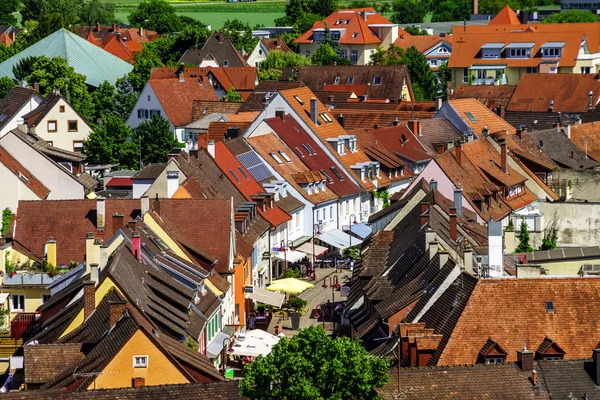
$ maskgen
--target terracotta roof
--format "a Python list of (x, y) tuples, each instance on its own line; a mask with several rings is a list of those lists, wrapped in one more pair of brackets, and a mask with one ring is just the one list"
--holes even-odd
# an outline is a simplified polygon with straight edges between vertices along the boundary
[(2, 164), (19, 179), (21, 184), (23, 184), (36, 195), (39, 199), (43, 200), (50, 194), (50, 190), (46, 187), (9, 153), (9, 152), (0, 145), (0, 163)]
[(279, 51), (286, 52), (290, 51), (290, 50), (285, 41), (281, 38), (261, 38), (261, 42), (264, 47), (269, 51), (277, 50)]
[(278, 82), (280, 81), (275, 82), (263, 81), (258, 84), (252, 93), (244, 102), (240, 104), (239, 111), (242, 112), (253, 112), (262, 111), (267, 103), (267, 97), (280, 90), (301, 87), (305, 85), (301, 82)]
[(81, 344), (75, 343), (67, 344), (41, 344), (33, 346), (29, 345), (23, 347), (23, 362), (25, 383), (43, 384), (53, 379), (63, 370), (60, 370), (66, 368), (82, 360), (84, 356), (81, 348)]
[(547, 112), (553, 101), (554, 111), (565, 113), (584, 113), (590, 109), (590, 97), (588, 93), (593, 93), (592, 106), (596, 106), (600, 98), (600, 80), (597, 75), (587, 74), (526, 74), (521, 77), (506, 110), (515, 111)]
[[(404, 65), (382, 66), (341, 66), (303, 66), (299, 68), (298, 76), (297, 80), (302, 82), (313, 92), (326, 90), (323, 86), (335, 84), (336, 78), (339, 78), (339, 84), (365, 85), (370, 84), (370, 88), (366, 94), (375, 99), (388, 99), (394, 102), (401, 100), (401, 95), (404, 85), (406, 85), (410, 94), (411, 99), (415, 99), (407, 67)], [(381, 83), (375, 84), (376, 78), (380, 78)]]
[(122, 38), (126, 41), (131, 41), (142, 44), (154, 39), (158, 36), (156, 32), (147, 30), (140, 28), (128, 28), (121, 26), (111, 25), (113, 26), (73, 26), (74, 29), (79, 36), (83, 38), (89, 38), (91, 34), (95, 41), (95, 44), (99, 45), (104, 42), (107, 38), (114, 37), (116, 32), (120, 33)]
[[(483, 129), (485, 126), (490, 132), (494, 132), (506, 130), (510, 133), (515, 133), (515, 128), (486, 107), (478, 101), (474, 99), (453, 99), (448, 101), (449, 105), (456, 111), (466, 124), (470, 126), (477, 136), (480, 136)], [(470, 118), (467, 113), (470, 113), (474, 118), (474, 120)]]
[(586, 150), (588, 155), (600, 163), (600, 123), (584, 123), (570, 126), (570, 139), (579, 149), (585, 152)]
[(147, 82), (152, 88), (164, 111), (167, 117), (172, 124), (177, 127), (186, 125), (192, 122), (192, 105), (194, 100), (210, 100), (215, 101), (219, 98), (208, 80), (204, 80), (200, 83), (198, 80), (186, 79), (181, 83), (178, 78), (172, 79), (151, 79)]
[[(222, 141), (215, 144), (215, 161), (223, 173), (236, 188), (246, 197), (247, 201), (254, 201), (251, 197), (258, 196), (264, 192), (261, 186), (256, 182), (252, 176), (224, 144)], [(292, 218), (275, 204), (271, 208), (268, 203), (264, 211), (261, 207), (257, 207), (259, 214), (265, 218), (274, 227), (276, 227)], [(246, 177), (239, 173), (240, 168), (245, 173)]]
[(478, 100), (486, 107), (495, 110), (497, 105), (507, 106), (517, 86), (515, 85), (458, 85), (451, 97), (451, 99), (458, 99), (473, 98)]
[(108, 183), (106, 183), (105, 187), (132, 187), (133, 185), (133, 180), (130, 178), (118, 177), (114, 177), (116, 178), (111, 178)]
[[(291, 149), (293, 149), (296, 155), (301, 154), (301, 159), (309, 170), (315, 170), (324, 171), (332, 179), (327, 181), (326, 186), (340, 197), (352, 194), (359, 193), (360, 189), (351, 181), (347, 175), (346, 171), (337, 169), (334, 163), (326, 152), (321, 151), (318, 145), (302, 127), (298, 123), (295, 119), (288, 114), (283, 121), (277, 117), (264, 120), (272, 128), (274, 133)], [(304, 146), (309, 146), (315, 150), (316, 154), (310, 156)], [(332, 168), (336, 168), (341, 177), (341, 179), (333, 172)]]
[[(404, 163), (396, 156), (385, 148), (368, 130), (362, 129), (356, 129), (358, 130), (349, 131), (348, 133), (356, 136), (358, 146), (361, 147), (370, 158), (379, 162), (386, 167), (391, 169), (404, 167)], [(405, 177), (399, 177), (397, 178), (405, 179)]]
[(9, 47), (13, 42), (13, 41), (10, 35), (6, 33), (2, 33), (1, 35), (0, 33), (0, 44), (2, 44), (7, 47)]
[(237, 112), (239, 113), (235, 114), (226, 115), (225, 118), (228, 122), (237, 123), (251, 123), (258, 117), (259, 113), (260, 112)]
[(233, 114), (237, 113), (243, 103), (236, 103), (217, 101), (213, 101), (195, 100), (192, 104), (192, 121), (196, 121), (199, 120), (205, 116), (215, 113)]
[[(587, 357), (598, 342), (600, 334), (600, 324), (594, 312), (600, 304), (600, 278), (514, 279), (489, 279), (479, 280), (468, 301), (439, 359), (439, 365), (471, 364), (476, 361), (478, 352), (490, 336), (507, 351), (507, 361), (516, 361), (516, 351), (522, 349), (525, 344), (530, 349), (537, 349), (547, 336), (552, 338), (565, 352), (564, 359), (574, 359)], [(489, 308), (499, 304), (511, 304), (511, 307), (495, 307), (492, 313)], [(546, 302), (552, 302), (553, 311), (548, 311)]]
[[(301, 159), (276, 136), (273, 133), (264, 135), (254, 136), (246, 140), (262, 158), (290, 184), (308, 201), (314, 204), (320, 204), (338, 199), (338, 196), (328, 187), (324, 192), (317, 188), (309, 195), (307, 191), (300, 186), (298, 181), (293, 177), (297, 174), (308, 174), (316, 172), (318, 176), (317, 181), (326, 180), (326, 177), (319, 172), (309, 170), (303, 163)], [(279, 153), (282, 152), (289, 158), (289, 162)], [(279, 162), (270, 154), (274, 154), (282, 162)]]
[(206, 59), (212, 59), (216, 60), (219, 66), (223, 66), (223, 62), (227, 59), (229, 67), (243, 67), (248, 65), (242, 56), (225, 33), (219, 32), (215, 32), (210, 36), (201, 49), (196, 48), (187, 50), (183, 55), (179, 61), (179, 63), (199, 65)]
[[(441, 43), (446, 43), (451, 49), (453, 42), (453, 36), (451, 35), (444, 36), (436, 35), (414, 35), (400, 34), (398, 38), (394, 41), (394, 45), (395, 45), (403, 49), (407, 49), (410, 47), (415, 47), (419, 52), (424, 53), (435, 46)], [(447, 57), (451, 56), (448, 52)]]
[[(451, 143), (454, 145), (459, 142), (464, 140), (464, 135), (459, 131), (444, 117), (442, 117), (418, 120), (421, 128), (421, 135), (417, 138), (428, 154), (435, 157), (438, 153), (437, 148), (437, 144), (446, 144)], [(407, 125), (409, 121), (400, 121), (399, 125)]]
[[(326, 122), (319, 116), (320, 123), (317, 127), (310, 117), (310, 101), (314, 97), (309, 88), (298, 88), (280, 92), (297, 114), (310, 128), (320, 139), (325, 145), (330, 146), (327, 142), (327, 139), (346, 135), (346, 131), (339, 124), (326, 107), (317, 100), (317, 111), (319, 115), (323, 114), (327, 114), (332, 122)], [(352, 171), (351, 166), (363, 162), (371, 162), (362, 150), (359, 148), (354, 152), (348, 152), (344, 155), (338, 155), (335, 150), (331, 150), (335, 155), (345, 166), (348, 172), (354, 174), (356, 179), (365, 190), (370, 191), (376, 188), (375, 184), (369, 180), (364, 181)], [(377, 179), (379, 186), (385, 187), (389, 185), (389, 179), (383, 175)]]
[[(52, 93), (43, 100), (38, 107), (27, 113), (21, 116), (28, 127), (30, 127), (38, 124), (54, 107), (60, 101), (62, 97), (59, 95)], [(85, 122), (85, 118), (81, 117), (83, 118)]]
[(151, 74), (150, 79), (171, 79), (178, 78), (177, 72), (183, 71), (183, 75), (184, 79), (198, 80), (200, 78), (205, 78), (212, 74), (215, 79), (220, 83), (224, 90), (228, 91), (233, 87), (244, 97), (254, 89), (257, 79), (257, 69), (254, 67), (223, 67), (225, 68), (207, 67), (203, 68), (195, 67), (191, 68), (187, 67), (180, 68), (153, 68)]
[(352, 93), (356, 96), (362, 97), (368, 93), (370, 85), (366, 84), (325, 84), (323, 87), (323, 91), (328, 92), (335, 92)]
[(406, 125), (399, 125), (383, 128), (369, 130), (370, 134), (374, 136), (386, 149), (392, 152), (397, 156), (413, 162), (413, 163), (430, 160), (432, 158), (426, 151), (418, 139), (410, 130)]
[(123, 215), (125, 223), (140, 214), (140, 200), (105, 199), (105, 225), (104, 230), (97, 229), (96, 200), (62, 200), (34, 201), (19, 201), (15, 235), (13, 243), (15, 250), (38, 259), (44, 258), (45, 252), (45, 242), (53, 237), (57, 243), (57, 263), (60, 265), (75, 261), (79, 263), (85, 260), (86, 234), (90, 232), (94, 233), (96, 239), (102, 239), (106, 243), (115, 233), (111, 218), (116, 213)]
[(487, 25), (522, 25), (516, 13), (510, 6), (506, 5)]
[(30, 101), (36, 94), (39, 95), (35, 90), (18, 86), (14, 86), (0, 101), (0, 116), (5, 116), (0, 123), (0, 130), (20, 111), (22, 107)]
[(108, 52), (125, 61), (132, 62), (134, 53), (141, 52), (143, 49), (142, 45), (138, 42), (134, 41), (125, 41), (117, 35), (112, 35), (104, 39), (100, 46), (103, 49)]
[(223, 141), (228, 129), (231, 128), (239, 128), (240, 132), (240, 135), (242, 135), (250, 125), (252, 121), (248, 122), (211, 122), (208, 129), (208, 139), (216, 141)]
[(537, 141), (531, 132), (522, 132), (512, 135), (502, 131), (490, 133), (490, 136), (497, 140), (504, 139), (510, 151), (520, 158), (524, 158), (548, 170), (555, 170), (557, 166), (550, 156), (539, 148)]
[(378, 126), (382, 128), (391, 126), (397, 121), (416, 120), (427, 119), (433, 117), (435, 113), (427, 111), (399, 111), (377, 110), (372, 111), (366, 110), (358, 110), (345, 107), (353, 103), (344, 103), (332, 109), (331, 113), (335, 118), (339, 118), (340, 114), (344, 116), (344, 125), (345, 129), (350, 130), (361, 128), (369, 129)]
[[(341, 35), (338, 42), (341, 44), (376, 44), (382, 42), (382, 38), (380, 38), (370, 29), (370, 25), (379, 24), (391, 25), (392, 23), (380, 14), (376, 13), (373, 8), (363, 8), (361, 9), (349, 9), (336, 11), (321, 21), (316, 21), (311, 29), (301, 35), (293, 42), (298, 43), (314, 43), (313, 30), (318, 29), (323, 30), (326, 26), (331, 30), (341, 30)], [(364, 12), (366, 19), (363, 16)]]

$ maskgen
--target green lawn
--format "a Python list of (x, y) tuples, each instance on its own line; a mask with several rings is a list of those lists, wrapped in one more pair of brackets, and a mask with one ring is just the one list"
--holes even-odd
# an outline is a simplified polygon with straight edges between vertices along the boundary
[[(238, 13), (216, 12), (204, 12), (199, 10), (197, 11), (192, 11), (178, 12), (178, 14), (194, 18), (206, 24), (210, 24), (212, 29), (217, 29), (221, 28), (225, 20), (230, 19), (237, 18), (243, 22), (247, 22), (250, 26), (254, 26), (258, 24), (262, 24), (266, 26), (274, 26), (274, 19), (284, 16), (284, 13), (272, 13), (250, 12)], [(121, 9), (116, 11), (116, 17), (125, 24), (130, 11), (122, 10)]]

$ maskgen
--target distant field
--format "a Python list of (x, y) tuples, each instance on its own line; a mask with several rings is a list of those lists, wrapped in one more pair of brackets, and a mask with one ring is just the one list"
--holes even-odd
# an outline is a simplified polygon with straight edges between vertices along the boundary
[[(230, 19), (237, 18), (243, 22), (247, 22), (250, 26), (254, 26), (258, 24), (262, 24), (266, 26), (273, 26), (276, 18), (282, 17), (285, 13), (251, 12), (238, 13), (218, 12), (207, 12), (199, 10), (200, 11), (192, 11), (178, 12), (179, 15), (187, 16), (198, 20), (206, 24), (211, 26), (212, 29), (218, 29), (222, 27), (225, 20)], [(116, 17), (122, 22), (127, 23), (127, 18), (130, 12), (128, 11), (117, 10)]]

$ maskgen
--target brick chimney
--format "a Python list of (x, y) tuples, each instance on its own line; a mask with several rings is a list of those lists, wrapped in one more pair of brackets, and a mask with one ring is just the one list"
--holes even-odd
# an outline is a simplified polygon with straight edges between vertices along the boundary
[(56, 267), (57, 265), (57, 252), (56, 241), (55, 239), (51, 237), (46, 243), (46, 260), (48, 264), (53, 266)]
[(501, 152), (501, 168), (503, 172), (508, 173), (507, 162), (507, 145), (505, 141), (500, 142)]
[(426, 202), (422, 202), (421, 205), (421, 213), (420, 220), (421, 226), (422, 226), (428, 223), (429, 216), (428, 215), (429, 204)]
[(130, 220), (127, 225), (132, 232), (137, 231), (137, 221), (135, 220)]
[(126, 308), (126, 301), (122, 300), (110, 300), (109, 303), (109, 325), (108, 329), (112, 328), (121, 317)]
[(105, 198), (99, 196), (96, 200), (96, 226), (98, 230), (104, 230), (105, 226)]
[(505, 118), (505, 110), (504, 106), (499, 104), (499, 105), (496, 106), (496, 112), (499, 117), (503, 119)]
[(478, 0), (472, 0), (472, 13), (475, 15), (479, 14), (478, 13)]
[(534, 370), (534, 351), (528, 350), (526, 346), (521, 350), (517, 350), (517, 364), (519, 365), (523, 372), (530, 372)]
[(132, 253), (136, 258), (137, 260), (141, 260), (141, 241), (140, 234), (137, 230), (132, 233)]
[(457, 162), (461, 167), (462, 165), (462, 146), (460, 143), (456, 146), (455, 155)]
[(436, 146), (436, 150), (438, 154), (443, 154), (445, 150), (445, 146), (442, 142), (441, 144), (437, 144)]
[(100, 23), (97, 23), (96, 26), (96, 31), (99, 32), (101, 28), (101, 27)]
[(450, 238), (455, 242), (456, 242), (458, 238), (457, 223), (457, 217), (456, 208), (450, 208), (449, 221), (449, 230)]
[(124, 217), (123, 215), (118, 213), (114, 213), (112, 217), (112, 225), (113, 233), (117, 232), (117, 231), (123, 227), (123, 223)]
[(86, 281), (83, 283), (84, 287), (84, 293), (83, 295), (84, 299), (84, 319), (87, 319), (95, 309), (95, 282), (91, 281)]

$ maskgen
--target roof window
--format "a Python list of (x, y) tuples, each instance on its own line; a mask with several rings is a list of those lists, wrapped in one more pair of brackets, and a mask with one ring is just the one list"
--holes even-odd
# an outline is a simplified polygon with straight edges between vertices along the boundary
[(466, 112), (465, 114), (469, 119), (472, 122), (476, 122), (477, 120), (474, 115), (470, 112)]
[(355, 77), (351, 76), (347, 78), (347, 84), (353, 84), (354, 80), (354, 78)]
[(297, 102), (301, 105), (304, 105), (304, 102), (298, 97), (300, 96), (295, 95), (293, 96), (296, 101), (299, 101)]
[(380, 76), (376, 76), (373, 81), (373, 84), (381, 84), (382, 82), (382, 78)]
[(345, 22), (346, 25), (350, 24), (350, 19), (346, 19)]
[(321, 172), (326, 178), (328, 183), (333, 183), (333, 179), (326, 173), (324, 169), (320, 169), (319, 172)]
[(295, 149), (299, 155), (299, 156), (303, 158), (304, 156), (304, 155), (301, 150), (297, 147), (295, 147)]
[(333, 122), (331, 118), (325, 113), (321, 113), (320, 116), (326, 123), (331, 123)]
[(343, 20), (342, 19), (338, 19), (335, 24), (336, 25), (342, 24)]
[(358, 32), (355, 32), (352, 34), (352, 38), (354, 38), (358, 37), (359, 32), (358, 34)]
[(555, 309), (552, 301), (546, 301), (545, 303), (546, 311), (550, 313), (554, 313)]
[(270, 152), (271, 157), (279, 164), (282, 164), (283, 162), (277, 155), (275, 152)]
[(330, 167), (330, 168), (332, 171), (340, 181), (343, 181), (344, 179), (343, 175), (338, 171), (336, 167)]
[(292, 161), (288, 155), (283, 151), (285, 150), (279, 150), (279, 154), (285, 159), (285, 161), (289, 163), (292, 162)]
[(249, 180), (249, 177), (248, 176), (242, 168), (242, 167), (239, 166), (237, 167), (240, 173), (244, 176), (246, 180)]
[(241, 182), (238, 177), (237, 177), (233, 171), (233, 170), (230, 169), (228, 170), (229, 172), (238, 183), (242, 183)]
[(336, 76), (334, 82), (334, 84), (339, 84), (340, 80), (340, 77), (338, 76)]

